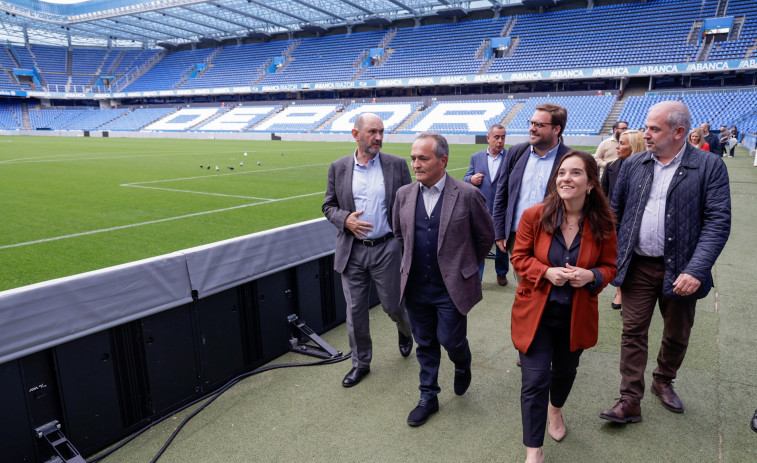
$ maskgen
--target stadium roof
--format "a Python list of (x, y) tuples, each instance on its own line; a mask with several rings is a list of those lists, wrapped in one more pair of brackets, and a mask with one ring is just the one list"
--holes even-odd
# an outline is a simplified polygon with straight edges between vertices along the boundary
[(485, 9), (496, 10), (506, 6), (523, 4), (522, 0), (233, 0), (155, 0), (151, 1), (131, 0), (0, 0), (0, 15), (5, 14), (0, 23), (0, 39), (20, 43), (28, 42), (61, 45), (96, 46), (153, 47), (160, 43), (178, 45), (188, 43), (298, 32), (306, 30), (326, 30), (337, 27), (365, 24), (386, 24), (390, 21), (442, 14), (456, 14)]

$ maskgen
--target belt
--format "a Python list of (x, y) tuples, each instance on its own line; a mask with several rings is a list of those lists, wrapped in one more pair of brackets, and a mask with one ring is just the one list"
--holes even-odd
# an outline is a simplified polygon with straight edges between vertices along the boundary
[(376, 246), (385, 242), (392, 238), (394, 236), (391, 232), (381, 237), (373, 239), (357, 240), (356, 241), (364, 246), (369, 247)]
[(639, 254), (635, 252), (633, 254), (635, 258), (645, 261), (656, 263), (663, 263), (664, 265), (664, 256), (647, 256)]

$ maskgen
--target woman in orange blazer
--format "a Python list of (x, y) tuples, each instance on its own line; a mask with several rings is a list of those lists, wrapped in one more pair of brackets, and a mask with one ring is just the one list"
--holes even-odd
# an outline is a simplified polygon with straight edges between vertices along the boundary
[(562, 440), (566, 432), (561, 409), (572, 387), (582, 350), (596, 345), (598, 333), (598, 293), (615, 277), (616, 269), (617, 243), (612, 214), (600, 185), (596, 160), (587, 152), (572, 150), (563, 156), (551, 180), (554, 187), (543, 202), (524, 211), (518, 228), (511, 260), (514, 270), (522, 276), (512, 308), (511, 323), (512, 340), (519, 352), (522, 368), (521, 405), (524, 441), (527, 451), (527, 462), (541, 462), (544, 458), (542, 447), (548, 415), (550, 436), (557, 441)]

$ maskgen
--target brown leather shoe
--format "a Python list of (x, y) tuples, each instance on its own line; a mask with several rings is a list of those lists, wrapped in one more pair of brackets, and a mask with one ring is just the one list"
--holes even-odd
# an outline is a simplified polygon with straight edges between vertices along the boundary
[(508, 285), (508, 281), (506, 275), (501, 275), (497, 274), (497, 283), (501, 286), (506, 286)]
[(621, 397), (616, 405), (612, 409), (604, 411), (600, 414), (600, 418), (619, 423), (636, 423), (642, 420), (640, 403), (628, 397)]
[(667, 381), (655, 378), (650, 389), (651, 393), (659, 397), (662, 405), (670, 411), (677, 413), (684, 413), (684, 407), (681, 400), (675, 392), (672, 385), (672, 381)]

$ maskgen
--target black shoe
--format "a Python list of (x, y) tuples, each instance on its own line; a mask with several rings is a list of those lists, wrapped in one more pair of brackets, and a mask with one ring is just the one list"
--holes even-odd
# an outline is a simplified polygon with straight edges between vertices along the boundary
[(620, 310), (622, 308), (622, 304), (617, 304), (613, 302), (611, 305), (612, 309), (616, 310)]
[(757, 432), (757, 409), (751, 421), (751, 429), (756, 432)]
[(454, 378), (454, 391), (456, 395), (460, 396), (464, 394), (468, 389), (471, 383), (472, 377), (471, 368), (469, 367), (464, 369), (460, 369), (456, 368)]
[(425, 424), (431, 414), (436, 413), (439, 409), (438, 400), (435, 396), (433, 399), (420, 399), (417, 405), (410, 413), (407, 420), (408, 425), (413, 426), (420, 426)]
[(347, 375), (343, 378), (342, 385), (345, 387), (351, 387), (357, 385), (362, 379), (365, 376), (370, 372), (370, 367), (353, 367)]
[(403, 357), (407, 357), (411, 354), (413, 345), (413, 340), (412, 336), (406, 336), (402, 333), (398, 331), (399, 343), (399, 351)]

